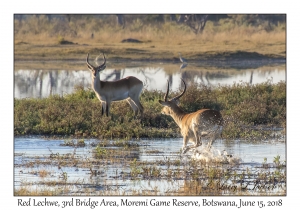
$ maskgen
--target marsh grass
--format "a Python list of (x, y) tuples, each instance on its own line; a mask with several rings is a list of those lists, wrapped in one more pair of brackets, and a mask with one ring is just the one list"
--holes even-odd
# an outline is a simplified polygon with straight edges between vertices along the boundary
[(83, 139), (79, 139), (75, 141), (73, 141), (75, 140), (65, 139), (63, 144), (59, 145), (62, 146), (68, 146), (77, 148), (78, 147), (85, 147), (86, 145), (85, 140)]
[[(112, 167), (110, 162), (102, 162), (101, 164), (96, 160), (90, 159), (88, 164), (77, 166), (82, 169), (90, 169), (85, 172), (91, 175), (90, 181), (79, 179), (75, 181), (69, 181), (67, 173), (62, 170), (58, 179), (47, 180), (47, 177), (39, 176), (41, 180), (32, 181), (22, 181), (20, 186), (15, 189), (15, 196), (34, 195), (130, 195), (227, 195), (286, 195), (286, 167), (284, 162), (281, 162), (278, 156), (274, 158), (275, 162), (273, 167), (271, 164), (267, 167), (255, 167), (251, 169), (240, 168), (239, 165), (231, 164), (214, 164), (206, 165), (192, 159), (186, 160), (180, 160), (181, 164), (177, 164), (176, 161), (171, 161), (167, 158), (158, 161), (140, 161), (136, 159), (130, 160), (125, 157), (123, 165), (127, 165), (127, 168), (116, 170), (115, 175), (107, 173), (105, 167)], [(156, 181), (158, 185), (154, 185), (144, 186), (139, 189), (128, 186), (124, 189), (121, 183), (129, 181), (135, 183), (134, 186), (142, 181)], [(101, 176), (102, 181), (100, 186), (96, 183), (93, 184), (93, 175), (96, 182), (96, 176)], [(169, 187), (165, 188), (159, 185), (160, 182), (167, 183)], [(51, 165), (55, 164), (55, 161), (48, 164)], [(80, 162), (87, 161), (82, 159)], [(114, 182), (108, 181), (113, 179)]]
[[(180, 130), (171, 117), (162, 115), (160, 112), (162, 108), (158, 101), (165, 94), (160, 91), (149, 91), (145, 89), (141, 97), (141, 102), (145, 109), (143, 118), (135, 117), (128, 104), (124, 101), (112, 104), (111, 109), (111, 114), (109, 117), (101, 116), (101, 106), (93, 91), (89, 90), (85, 90), (81, 87), (78, 87), (74, 93), (62, 96), (54, 95), (47, 98), (39, 99), (14, 99), (14, 133), (16, 136), (21, 135), (58, 135), (72, 137), (81, 139), (89, 137), (103, 139), (120, 139), (113, 144), (128, 147), (135, 146), (128, 143), (128, 139), (153, 138), (159, 138), (180, 137)], [(238, 139), (259, 140), (274, 137), (274, 128), (280, 127), (285, 128), (286, 124), (286, 83), (282, 81), (276, 84), (269, 81), (261, 84), (251, 85), (247, 83), (237, 83), (231, 86), (225, 86), (213, 87), (200, 84), (190, 85), (181, 100), (180, 107), (187, 112), (192, 112), (202, 108), (206, 108), (220, 110), (225, 121), (222, 137), (226, 139)], [(170, 93), (171, 98), (180, 92), (179, 91)], [(77, 141), (77, 143), (84, 145), (84, 142)]]
[(39, 171), (39, 176), (43, 178), (48, 176), (50, 173), (50, 172), (44, 169), (43, 169)]

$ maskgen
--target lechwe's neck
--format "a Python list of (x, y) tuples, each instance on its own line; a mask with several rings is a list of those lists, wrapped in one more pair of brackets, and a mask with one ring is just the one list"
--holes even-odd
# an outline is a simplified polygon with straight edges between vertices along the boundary
[(170, 115), (174, 120), (179, 127), (182, 128), (182, 120), (183, 118), (187, 113), (182, 110), (182, 109), (177, 106), (175, 106), (171, 108), (169, 106), (170, 111)]

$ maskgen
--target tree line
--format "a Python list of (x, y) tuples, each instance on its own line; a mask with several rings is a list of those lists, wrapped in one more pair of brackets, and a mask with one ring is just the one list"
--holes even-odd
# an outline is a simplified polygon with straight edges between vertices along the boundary
[(211, 21), (217, 24), (221, 19), (229, 20), (233, 22), (237, 25), (258, 26), (263, 23), (267, 25), (271, 31), (272, 26), (276, 26), (279, 24), (286, 23), (286, 14), (15, 14), (14, 19), (20, 22), (25, 20), (29, 17), (35, 16), (38, 17), (42, 15), (46, 17), (50, 21), (53, 19), (57, 19), (65, 21), (70, 22), (82, 19), (90, 20), (94, 18), (96, 19), (100, 19), (105, 22), (119, 27), (124, 29), (135, 21), (139, 20), (143, 24), (162, 24), (166, 22), (173, 22), (177, 24), (182, 24), (187, 26), (196, 34), (200, 34), (204, 31), (205, 27), (207, 21)]

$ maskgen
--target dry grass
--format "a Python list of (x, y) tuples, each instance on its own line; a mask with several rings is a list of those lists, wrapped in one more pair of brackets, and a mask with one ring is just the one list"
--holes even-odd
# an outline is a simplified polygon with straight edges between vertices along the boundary
[(43, 169), (39, 171), (39, 176), (43, 178), (47, 177), (50, 173), (44, 169)]
[(91, 40), (91, 30), (79, 30), (76, 36), (71, 34), (69, 35), (50, 34), (47, 32), (42, 32), (34, 34), (29, 32), (25, 34), (21, 33), (15, 33), (15, 43), (26, 42), (36, 44), (57, 44), (59, 39), (63, 37), (65, 39), (77, 43), (85, 43), (89, 44), (96, 43), (118, 43), (127, 38), (139, 39), (144, 42), (152, 42), (159, 43), (163, 45), (173, 45), (193, 42), (202, 43), (212, 42), (218, 44), (226, 42), (234, 42), (241, 43), (246, 42), (261, 43), (259, 42), (266, 43), (285, 42), (286, 36), (285, 30), (275, 30), (270, 32), (254, 27), (232, 27), (227, 30), (214, 27), (209, 27), (200, 35), (193, 34), (189, 29), (182, 30), (182, 28), (166, 22), (162, 27), (150, 25), (146, 25), (138, 30), (132, 30), (129, 28), (122, 30), (118, 30), (114, 28), (104, 28), (100, 31), (94, 34), (94, 38)]
[[(123, 30), (114, 26), (94, 20), (79, 20), (75, 23), (61, 23), (57, 22), (47, 23), (42, 16), (38, 19), (32, 19), (24, 23), (15, 22), (15, 59), (35, 59), (39, 58), (50, 59), (82, 59), (87, 52), (94, 52), (98, 54), (100, 50), (106, 52), (110, 58), (139, 59), (171, 59), (178, 56), (178, 51), (192, 59), (197, 59), (200, 54), (213, 54), (219, 52), (233, 52), (237, 51), (256, 52), (264, 55), (271, 54), (285, 56), (286, 46), (286, 35), (285, 26), (280, 25), (271, 31), (266, 31), (263, 27), (241, 26), (237, 26), (233, 24), (220, 24), (216, 26), (213, 22), (208, 22), (204, 32), (200, 35), (196, 35), (186, 26), (167, 22), (163, 24), (159, 25), (144, 24), (138, 21), (133, 22)], [(138, 39), (144, 43), (121, 43), (122, 40), (129, 38)], [(74, 43), (73, 45), (62, 45), (58, 43), (62, 40), (64, 40)], [(92, 40), (91, 36), (92, 32), (94, 36)], [(72, 32), (76, 30), (76, 35)]]

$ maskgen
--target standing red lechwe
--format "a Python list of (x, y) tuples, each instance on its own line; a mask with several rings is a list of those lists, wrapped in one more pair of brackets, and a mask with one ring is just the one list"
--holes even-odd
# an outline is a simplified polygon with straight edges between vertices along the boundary
[(88, 67), (92, 74), (92, 87), (97, 97), (102, 103), (102, 116), (104, 111), (108, 117), (111, 102), (115, 101), (126, 100), (129, 104), (133, 110), (136, 116), (139, 111), (142, 117), (144, 108), (141, 103), (139, 98), (141, 94), (143, 87), (143, 82), (135, 77), (131, 76), (115, 81), (104, 81), (100, 80), (100, 72), (106, 68), (106, 59), (104, 53), (103, 54), (104, 63), (97, 67), (90, 64), (88, 60), (89, 54), (87, 54), (86, 63)]
[[(167, 87), (167, 91), (164, 97), (164, 101), (159, 100), (159, 103), (165, 107), (162, 110), (162, 114), (170, 115), (181, 129), (181, 133), (183, 137), (183, 142), (182, 151), (183, 153), (187, 152), (190, 148), (195, 148), (202, 145), (201, 137), (208, 134), (212, 135), (210, 142), (208, 144), (208, 148), (210, 149), (213, 142), (217, 137), (221, 134), (223, 125), (223, 119), (221, 114), (219, 111), (207, 109), (202, 109), (192, 113), (185, 113), (182, 109), (178, 107), (180, 97), (182, 97), (186, 90), (186, 85), (183, 79), (182, 81), (184, 84), (184, 88), (183, 92), (179, 95), (175, 97), (170, 100), (167, 100), (168, 95), (169, 91), (169, 81)], [(191, 146), (186, 146), (189, 140), (195, 144)]]

